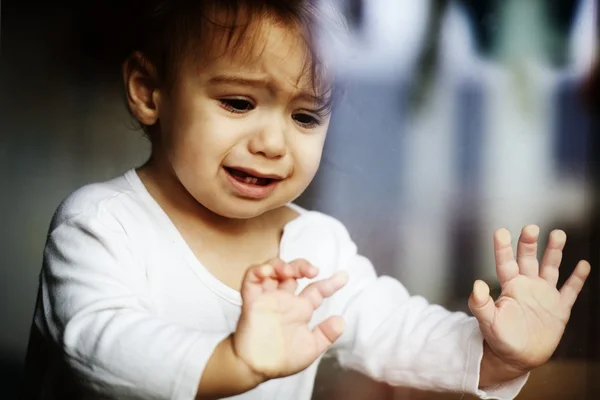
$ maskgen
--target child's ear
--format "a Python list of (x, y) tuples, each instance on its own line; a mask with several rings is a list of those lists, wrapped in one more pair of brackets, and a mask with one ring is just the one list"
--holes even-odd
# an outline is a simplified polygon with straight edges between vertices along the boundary
[(135, 52), (123, 63), (123, 77), (125, 86), (128, 105), (131, 112), (136, 119), (142, 124), (146, 126), (152, 126), (158, 121), (160, 100), (159, 81), (154, 67), (140, 52)]

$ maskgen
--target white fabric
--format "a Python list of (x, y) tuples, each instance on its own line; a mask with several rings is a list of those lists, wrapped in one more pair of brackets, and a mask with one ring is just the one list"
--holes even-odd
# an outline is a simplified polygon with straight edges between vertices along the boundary
[[(170, 220), (145, 189), (134, 170), (130, 170), (123, 176), (110, 181), (86, 186), (73, 193), (59, 208), (51, 225), (40, 281), (41, 288), (35, 318), (35, 327), (47, 340), (32, 341), (28, 363), (38, 365), (41, 373), (33, 384), (45, 388), (47, 398), (58, 398), (57, 387), (66, 393), (74, 378), (91, 389), (86, 398), (151, 399), (193, 399), (204, 367), (216, 345), (235, 329), (240, 312), (241, 298), (239, 293), (220, 282), (202, 266)], [(292, 205), (301, 215), (286, 226), (281, 242), (280, 255), (285, 261), (303, 257), (321, 269), (318, 279), (346, 269), (350, 278), (348, 285), (324, 303), (315, 313), (313, 324), (335, 314), (344, 315), (347, 330), (331, 350), (343, 365), (396, 385), (433, 390), (449, 390), (473, 393), (483, 398), (513, 399), (523, 387), (527, 376), (485, 393), (477, 389), (480, 360), (482, 356), (482, 336), (474, 319), (462, 313), (450, 313), (439, 306), (429, 305), (422, 297), (412, 297), (399, 282), (388, 277), (377, 277), (369, 260), (357, 254), (356, 247), (343, 225), (331, 217)], [(254, 390), (234, 397), (241, 400), (310, 399), (318, 361), (297, 375), (267, 382)], [(70, 380), (65, 378), (66, 365), (76, 372)], [(34, 347), (47, 346), (44, 354)]]

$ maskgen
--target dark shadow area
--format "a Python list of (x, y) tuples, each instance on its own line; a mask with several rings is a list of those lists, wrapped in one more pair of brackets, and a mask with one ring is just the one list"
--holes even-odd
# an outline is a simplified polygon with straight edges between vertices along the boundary
[(23, 370), (24, 362), (12, 356), (8, 356), (4, 354), (0, 354), (0, 384), (2, 388), (2, 399), (10, 400), (18, 398), (20, 391), (23, 378)]

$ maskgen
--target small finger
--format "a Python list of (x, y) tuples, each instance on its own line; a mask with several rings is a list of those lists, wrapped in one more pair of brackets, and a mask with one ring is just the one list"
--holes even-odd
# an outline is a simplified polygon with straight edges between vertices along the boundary
[(317, 276), (319, 271), (318, 268), (315, 267), (306, 260), (304, 259), (300, 259), (298, 260), (294, 260), (289, 264), (297, 271), (299, 278), (307, 278), (311, 279)]
[(294, 278), (288, 278), (290, 279), (281, 280), (279, 283), (278, 289), (287, 291), (288, 292), (294, 294), (296, 293), (298, 286), (298, 280)]
[(270, 263), (266, 263), (259, 266), (255, 267), (255, 276), (258, 281), (255, 283), (260, 283), (265, 291), (269, 291), (276, 290), (279, 284), (279, 280), (274, 266)]
[(257, 268), (258, 276), (264, 278), (268, 276), (273, 278), (277, 276), (278, 271), (285, 266), (285, 262), (278, 258), (272, 258), (264, 262), (253, 266), (250, 270)]
[(572, 308), (577, 298), (583, 287), (585, 282), (591, 271), (591, 266), (587, 261), (581, 260), (577, 265), (575, 269), (560, 290), (561, 300), (562, 305), (569, 310)]
[(291, 293), (296, 293), (298, 286), (298, 279), (307, 278), (314, 278), (318, 273), (318, 269), (314, 267), (307, 261), (303, 259), (292, 261), (289, 265), (290, 269), (293, 270), (293, 280), (287, 280), (284, 284), (279, 286), (287, 290)]
[(275, 271), (279, 279), (284, 280), (292, 279), (296, 279), (298, 277), (296, 271), (291, 265), (284, 262), (280, 262), (275, 268)]
[(468, 303), (470, 310), (477, 319), (479, 323), (487, 326), (491, 325), (494, 319), (496, 308), (495, 304), (490, 294), (489, 286), (484, 282), (480, 280), (474, 281), (473, 290)]
[(313, 309), (317, 309), (322, 303), (324, 299), (332, 295), (344, 286), (347, 282), (348, 278), (346, 273), (341, 271), (335, 274), (330, 278), (311, 283), (301, 292), (299, 296), (308, 299), (312, 305)]
[(312, 278), (316, 277), (318, 273), (318, 269), (312, 266), (307, 260), (303, 259), (299, 259), (291, 262), (287, 265), (289, 266), (290, 276), (296, 279), (307, 278)]
[(257, 268), (257, 276), (263, 279), (268, 278), (273, 278), (276, 276), (275, 272), (275, 268), (270, 264), (263, 264)]
[(519, 268), (514, 256), (512, 245), (510, 232), (507, 229), (503, 228), (498, 230), (494, 234), (494, 244), (496, 268), (498, 278), (501, 285), (517, 276), (519, 273)]
[(517, 262), (520, 274), (532, 277), (537, 277), (539, 274), (539, 265), (537, 257), (538, 243), (538, 239), (540, 231), (539, 227), (535, 225), (528, 225), (523, 227), (519, 239), (517, 247)]
[(296, 280), (298, 277), (296, 270), (293, 266), (285, 262), (279, 258), (273, 258), (267, 262), (274, 267), (276, 281), (266, 281), (264, 284), (267, 292), (268, 291), (279, 289), (287, 291), (291, 293), (295, 293), (297, 286)]
[(267, 277), (271, 276), (274, 272), (269, 264), (263, 264), (259, 265), (251, 266), (246, 272), (244, 277), (244, 281), (248, 281), (252, 283), (260, 283)]
[(295, 260), (288, 264), (283, 262), (276, 267), (276, 271), (279, 279), (280, 279), (279, 288), (287, 291), (293, 293), (297, 290), (298, 284), (297, 280), (305, 277), (312, 278), (318, 274), (318, 270), (307, 261), (303, 259)]
[[(247, 269), (242, 280), (241, 289), (241, 295), (246, 300), (253, 298), (264, 291), (271, 290), (271, 287), (276, 286), (277, 281), (274, 278), (274, 272), (273, 267), (269, 264), (254, 265)], [(272, 283), (265, 283), (270, 282)]]
[(562, 261), (563, 251), (567, 237), (565, 232), (561, 230), (553, 230), (549, 236), (549, 241), (542, 259), (540, 270), (540, 276), (553, 286), (556, 287), (559, 277), (559, 267)]

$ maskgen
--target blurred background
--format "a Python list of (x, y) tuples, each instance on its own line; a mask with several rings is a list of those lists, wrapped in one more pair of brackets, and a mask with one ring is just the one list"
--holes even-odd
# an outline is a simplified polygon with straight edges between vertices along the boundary
[[(347, 88), (345, 98), (333, 117), (321, 169), (314, 183), (299, 200), (299, 204), (331, 214), (346, 224), (362, 252), (372, 260), (379, 273), (398, 277), (410, 291), (454, 310), (467, 311), (467, 300), (474, 280), (481, 277), (497, 290), (492, 243), (493, 230), (504, 226), (512, 231), (515, 242), (523, 224), (540, 224), (543, 243), (552, 229), (561, 228), (569, 235), (561, 271), (565, 278), (582, 257), (600, 266), (599, 167), (598, 113), (597, 3), (591, 0), (322, 0), (323, 6), (332, 6), (347, 17), (351, 36), (323, 40), (322, 47), (335, 56), (337, 73)], [(36, 295), (41, 259), (49, 222), (60, 201), (80, 185), (113, 177), (145, 161), (150, 145), (133, 126), (122, 99), (118, 69), (98, 69), (81, 58), (82, 21), (76, 11), (60, 2), (27, 1), (1, 2), (0, 95), (0, 216), (3, 228), (0, 232), (0, 380), (4, 398), (16, 398)], [(551, 363), (535, 373), (520, 399), (592, 399), (597, 397), (600, 357), (600, 276), (595, 269), (575, 307), (566, 333)], [(462, 398), (390, 388), (325, 362), (315, 385), (315, 399), (421, 399)]]

